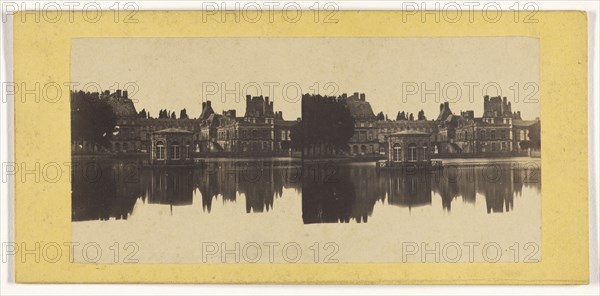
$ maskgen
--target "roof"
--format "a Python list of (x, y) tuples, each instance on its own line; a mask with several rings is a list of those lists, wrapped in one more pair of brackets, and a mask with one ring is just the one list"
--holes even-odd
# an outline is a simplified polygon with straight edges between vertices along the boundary
[(517, 119), (513, 120), (513, 126), (529, 127), (536, 124), (540, 122), (537, 120), (515, 120)]
[(399, 121), (393, 120), (377, 120), (376, 123), (377, 127), (382, 128), (395, 128), (418, 127), (433, 127), (436, 125), (434, 121), (422, 120), (416, 120), (412, 121), (408, 120), (403, 120)]
[(112, 107), (113, 111), (117, 117), (134, 117), (138, 116), (138, 114), (133, 103), (131, 99), (121, 97), (117, 97), (116, 94), (111, 94), (110, 96), (104, 97), (105, 101)]
[(403, 131), (402, 131), (390, 134), (391, 135), (424, 135), (429, 136), (432, 134), (415, 130), (405, 130)]
[(354, 118), (363, 119), (370, 119), (375, 117), (373, 111), (369, 102), (358, 100), (351, 100), (349, 99), (345, 101), (346, 105), (348, 108), (352, 117)]
[(293, 127), (299, 121), (283, 120), (275, 120), (274, 122), (275, 126)]
[(175, 128), (168, 128), (166, 129), (165, 129), (153, 132), (156, 134), (157, 133), (180, 133), (191, 134), (192, 132), (186, 130)]
[(444, 102), (446, 103), (440, 105), (440, 112), (437, 118), (438, 121), (443, 121), (447, 119), (451, 114), (452, 116), (452, 112), (449, 106), (448, 102)]

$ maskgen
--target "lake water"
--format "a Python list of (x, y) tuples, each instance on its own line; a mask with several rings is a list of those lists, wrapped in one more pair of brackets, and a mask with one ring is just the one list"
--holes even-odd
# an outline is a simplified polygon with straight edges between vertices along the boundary
[[(541, 259), (541, 180), (539, 159), (522, 158), (501, 160), (445, 161), (444, 170), (377, 170), (374, 163), (305, 163), (303, 167), (297, 159), (266, 159), (210, 160), (193, 168), (147, 169), (127, 160), (83, 163), (73, 174), (72, 215), (74, 240), (83, 244), (92, 242), (108, 250), (116, 246), (124, 253), (117, 258), (103, 256), (98, 263), (121, 262), (127, 257), (143, 263), (325, 263), (498, 261), (517, 262)], [(78, 262), (88, 262), (85, 256), (79, 256)]]

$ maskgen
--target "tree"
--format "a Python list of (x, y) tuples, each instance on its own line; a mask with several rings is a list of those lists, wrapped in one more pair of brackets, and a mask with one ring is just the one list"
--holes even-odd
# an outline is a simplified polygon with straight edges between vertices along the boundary
[(176, 119), (176, 115), (175, 112), (172, 112), (170, 118), (172, 119)]
[(400, 112), (400, 110), (397, 115), (397, 116), (396, 120), (399, 121), (403, 120), (407, 120), (406, 115), (404, 111)]
[(530, 144), (530, 148), (534, 149), (535, 150), (539, 150), (541, 147), (541, 136), (540, 121), (537, 121), (537, 122), (529, 127), (528, 137), (529, 137), (531, 143)]
[(410, 121), (414, 121), (414, 117), (412, 113), (410, 113), (409, 118)]
[(185, 108), (181, 110), (180, 113), (180, 114), (179, 118), (182, 119), (189, 119), (189, 117), (188, 117), (186, 109)]
[(115, 129), (117, 118), (111, 106), (105, 101), (100, 99), (98, 93), (92, 93), (80, 91), (78, 92), (70, 91), (71, 107), (71, 141), (85, 141), (103, 147), (109, 147), (111, 138)]
[(427, 120), (423, 110), (420, 110), (418, 113), (418, 119), (419, 121), (423, 120)]
[(349, 111), (342, 100), (332, 97), (306, 94), (302, 96), (302, 119), (291, 130), (290, 134), (292, 148), (299, 149), (306, 151), (311, 155), (315, 155), (317, 150), (327, 154), (332, 154), (348, 148), (347, 143), (354, 133), (354, 120)]

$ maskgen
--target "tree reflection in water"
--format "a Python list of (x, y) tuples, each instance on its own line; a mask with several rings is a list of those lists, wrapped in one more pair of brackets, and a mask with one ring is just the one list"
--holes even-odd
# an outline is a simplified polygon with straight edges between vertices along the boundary
[(72, 171), (72, 221), (126, 219), (132, 214), (134, 206), (140, 198), (144, 203), (177, 206), (192, 205), (195, 196), (199, 194), (204, 211), (210, 213), (214, 202), (220, 198), (222, 203), (235, 202), (239, 195), (245, 195), (246, 213), (261, 213), (276, 210), (275, 200), (283, 195), (284, 189), (293, 189), (302, 200), (302, 208), (297, 210), (305, 224), (328, 223), (367, 222), (377, 202), (390, 206), (408, 207), (431, 206), (433, 197), (440, 196), (443, 210), (450, 211), (452, 203), (460, 197), (464, 203), (475, 203), (477, 194), (484, 197), (488, 214), (513, 211), (514, 197), (521, 194), (523, 187), (531, 187), (540, 192), (541, 182), (539, 163), (496, 164), (487, 166), (447, 166), (442, 170), (376, 170), (373, 164), (325, 164), (305, 165), (301, 171), (300, 165), (291, 161), (268, 160), (255, 161), (228, 161), (210, 162), (196, 168), (142, 168), (134, 162), (114, 161), (84, 163)]

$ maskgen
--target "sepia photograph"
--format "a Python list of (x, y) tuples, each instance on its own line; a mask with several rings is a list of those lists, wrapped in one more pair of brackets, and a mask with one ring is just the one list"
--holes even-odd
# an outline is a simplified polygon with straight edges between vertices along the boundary
[[(73, 38), (70, 46), (70, 79), (80, 84), (70, 92), (71, 178), (71, 226), (73, 242), (94, 242), (104, 249), (119, 248), (124, 259), (136, 263), (197, 263), (201, 264), (264, 263), (287, 264), (457, 262), (541, 262), (542, 242), (540, 49), (539, 38), (508, 36), (504, 37), (247, 37), (181, 38)], [(118, 263), (104, 255), (99, 262), (78, 254), (76, 263)]]

